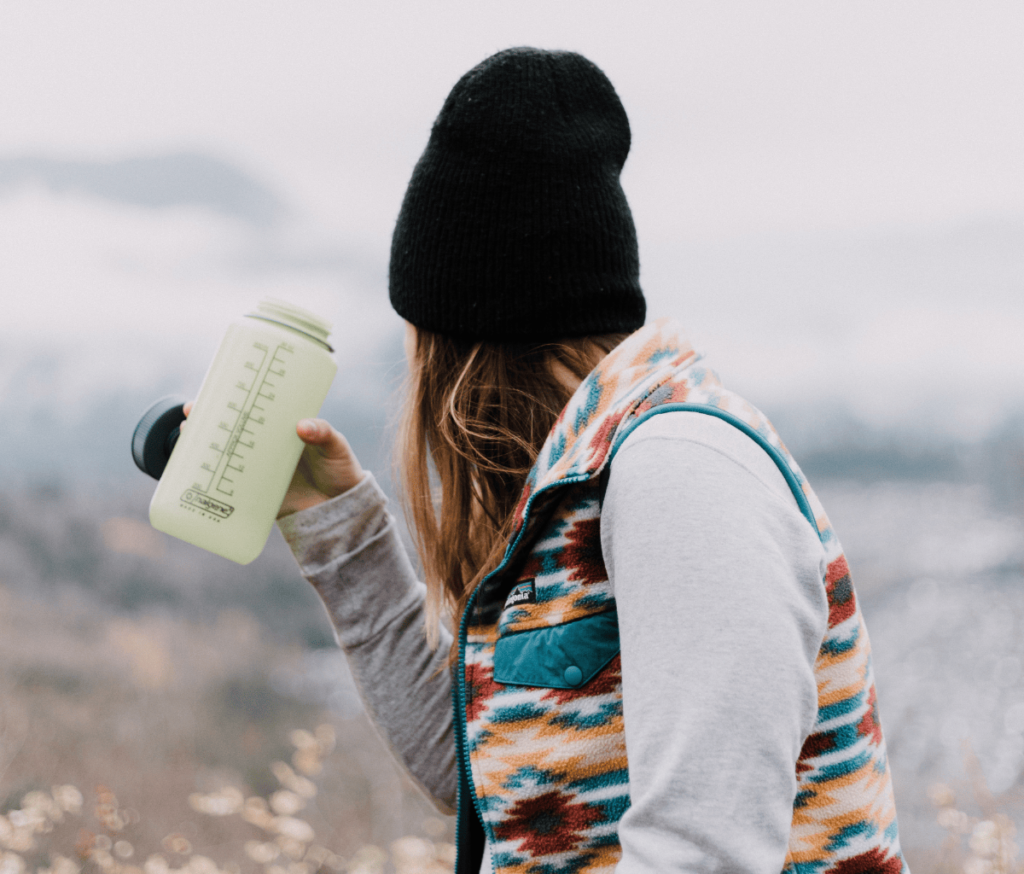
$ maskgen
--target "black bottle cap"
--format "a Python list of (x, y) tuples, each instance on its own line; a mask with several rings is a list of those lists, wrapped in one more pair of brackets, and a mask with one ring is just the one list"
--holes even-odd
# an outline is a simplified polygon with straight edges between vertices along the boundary
[(143, 415), (137, 425), (132, 438), (132, 456), (140, 470), (156, 479), (160, 478), (165, 468), (178, 437), (180, 425), (186, 418), (183, 411), (184, 400), (176, 396), (167, 396), (154, 403)]

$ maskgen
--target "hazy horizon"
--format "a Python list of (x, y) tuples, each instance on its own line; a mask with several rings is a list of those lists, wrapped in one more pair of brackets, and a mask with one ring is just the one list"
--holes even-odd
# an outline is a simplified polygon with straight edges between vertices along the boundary
[[(0, 286), (7, 308), (0, 326), (0, 391), (30, 396), (66, 417), (76, 415), (91, 397), (201, 376), (225, 324), (265, 295), (291, 298), (334, 321), (341, 370), (335, 396), (377, 402), (392, 359), (402, 325), (387, 304), (386, 273), (391, 230), (411, 171), (449, 87), (471, 66), (495, 51), (517, 43), (576, 49), (603, 67), (622, 96), (633, 130), (623, 181), (637, 224), (648, 315), (677, 317), (728, 383), (768, 409), (840, 408), (869, 426), (976, 440), (1017, 415), (1024, 403), (1024, 163), (1024, 9), (1009, 1), (968, 9), (954, 3), (907, 2), (881, 7), (824, 8), (804, 0), (771, 9), (748, 1), (725, 4), (528, 2), (501, 10), (470, 3), (333, 6), (311, 0), (284, 8), (235, 2), (134, 5), (118, 0), (80, 6), (18, 0), (0, 8)], [(18, 383), (31, 371), (32, 392)]]

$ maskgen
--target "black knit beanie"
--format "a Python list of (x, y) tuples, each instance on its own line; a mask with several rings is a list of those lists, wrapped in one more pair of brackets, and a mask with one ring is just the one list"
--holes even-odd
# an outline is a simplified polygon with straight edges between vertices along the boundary
[(644, 324), (645, 302), (639, 284), (639, 263), (635, 227), (618, 178), (630, 148), (630, 130), (626, 113), (610, 81), (596, 65), (575, 53), (514, 47), (487, 58), (457, 81), (435, 122), (426, 149), (414, 169), (393, 234), (389, 275), (390, 298), (395, 311), (417, 327), (461, 339), (513, 343), (532, 343), (590, 334), (632, 331)]

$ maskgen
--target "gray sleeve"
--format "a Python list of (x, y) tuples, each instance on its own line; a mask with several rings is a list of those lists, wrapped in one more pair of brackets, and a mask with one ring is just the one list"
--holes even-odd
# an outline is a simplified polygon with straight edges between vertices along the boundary
[(369, 472), (359, 484), (347, 492), (317, 506), (283, 517), (278, 524), (302, 571), (323, 600), (368, 713), (394, 756), (442, 812), (454, 812), (456, 789), (455, 750), (452, 726), (451, 675), (446, 662), (452, 636), (443, 628), (439, 648), (430, 650), (425, 635), (425, 587), (418, 580), (386, 507), (387, 499)]
[(777, 874), (784, 866), (796, 789), (795, 763), (818, 714), (814, 663), (827, 626), (827, 603), (823, 585), (824, 551), (773, 462), (761, 448), (731, 425), (704, 414), (675, 412), (655, 416), (632, 432), (613, 461), (602, 513), (601, 542), (618, 607), (622, 656), (624, 720), (632, 804), (619, 825), (623, 852), (616, 874), (650, 874), (667, 871)]

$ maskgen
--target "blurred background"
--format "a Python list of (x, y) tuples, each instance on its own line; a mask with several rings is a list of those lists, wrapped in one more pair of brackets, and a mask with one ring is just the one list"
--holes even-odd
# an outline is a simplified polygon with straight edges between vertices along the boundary
[[(953, 843), (980, 860), (1024, 818), (1024, 168), (1024, 7), (1015, 1), (865, 3), (518, 2), (171, 2), (0, 0), (0, 815), (4, 872), (90, 863), (110, 872), (223, 871), (443, 870), (453, 830), (394, 766), (365, 718), (324, 614), (276, 530), (262, 557), (245, 569), (154, 532), (145, 521), (153, 483), (133, 467), (128, 444), (140, 412), (164, 393), (194, 394), (226, 324), (266, 295), (287, 299), (332, 320), (340, 370), (324, 411), (390, 491), (390, 430), (404, 369), (401, 322), (387, 304), (389, 238), (407, 182), (449, 88), (489, 53), (520, 44), (579, 50), (607, 72), (629, 113), (634, 143), (622, 179), (637, 225), (649, 315), (679, 318), (726, 382), (769, 413), (820, 494), (845, 545), (870, 631), (905, 849), (917, 872), (962, 864)], [(278, 825), (260, 819), (258, 798), (269, 798)], [(302, 818), (312, 832), (288, 836), (285, 820)]]

